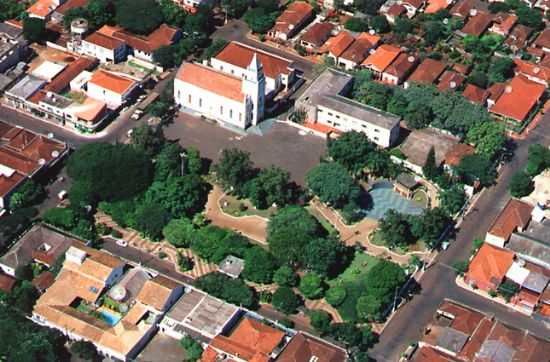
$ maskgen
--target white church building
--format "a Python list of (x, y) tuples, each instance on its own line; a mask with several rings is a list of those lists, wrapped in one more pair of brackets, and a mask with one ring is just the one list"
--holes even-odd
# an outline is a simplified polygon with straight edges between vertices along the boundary
[(244, 77), (237, 77), (200, 64), (184, 62), (180, 67), (174, 82), (174, 91), (175, 103), (181, 110), (199, 114), (204, 117), (243, 129), (256, 125), (263, 119), (264, 113), (266, 82), (262, 65), (255, 54), (246, 70)]

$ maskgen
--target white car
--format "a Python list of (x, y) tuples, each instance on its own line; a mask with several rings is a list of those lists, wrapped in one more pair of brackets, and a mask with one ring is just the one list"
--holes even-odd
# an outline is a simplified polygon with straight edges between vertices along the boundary
[(67, 196), (68, 194), (69, 193), (65, 190), (63, 190), (59, 192), (57, 196), (59, 200), (63, 201)]
[(135, 120), (139, 120), (143, 114), (144, 112), (142, 110), (136, 109), (132, 115), (131, 114), (131, 119)]
[(126, 247), (128, 246), (128, 242), (125, 240), (121, 239), (117, 239), (116, 242), (116, 244), (122, 247)]

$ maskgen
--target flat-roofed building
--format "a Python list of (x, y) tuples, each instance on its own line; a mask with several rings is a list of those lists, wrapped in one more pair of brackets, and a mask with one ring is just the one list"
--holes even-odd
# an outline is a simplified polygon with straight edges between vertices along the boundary
[(228, 332), (241, 315), (240, 309), (235, 306), (211, 296), (203, 292), (190, 287), (187, 287), (184, 293), (168, 312), (160, 323), (159, 327), (162, 332), (178, 340), (189, 334), (193, 335), (197, 334), (202, 336), (209, 340), (220, 334)]

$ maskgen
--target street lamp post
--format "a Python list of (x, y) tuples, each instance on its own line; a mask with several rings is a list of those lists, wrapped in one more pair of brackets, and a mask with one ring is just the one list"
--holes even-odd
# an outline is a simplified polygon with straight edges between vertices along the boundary
[(184, 159), (188, 157), (187, 156), (185, 152), (181, 152), (180, 154), (181, 162), (181, 175), (183, 178), (184, 174)]

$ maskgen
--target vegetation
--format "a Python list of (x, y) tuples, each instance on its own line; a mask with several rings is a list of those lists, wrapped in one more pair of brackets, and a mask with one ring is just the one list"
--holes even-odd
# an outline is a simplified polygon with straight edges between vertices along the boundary
[(0, 21), (3, 22), (11, 19), (20, 18), (24, 13), (27, 7), (26, 3), (15, 0), (2, 0), (0, 3)]
[(286, 314), (292, 314), (296, 312), (298, 308), (302, 303), (298, 295), (295, 294), (291, 288), (282, 286), (277, 289), (273, 295), (272, 301), (272, 305), (278, 310)]
[(528, 162), (526, 166), (526, 171), (530, 176), (534, 176), (539, 174), (550, 167), (550, 150), (544, 146), (539, 144), (535, 144), (530, 146), (528, 152)]
[(321, 278), (317, 274), (313, 273), (308, 273), (301, 278), (299, 286), (300, 291), (305, 298), (312, 299), (318, 299), (322, 297), (324, 291), (323, 284)]
[(163, 228), (162, 233), (163, 235), (169, 243), (179, 248), (185, 248), (189, 247), (193, 239), (193, 237), (196, 231), (195, 227), (191, 221), (187, 218), (182, 218), (180, 219), (173, 219)]
[(509, 187), (510, 192), (512, 196), (519, 198), (529, 195), (534, 189), (534, 183), (530, 176), (524, 171), (520, 170), (515, 173), (512, 177)]
[(27, 41), (31, 43), (35, 42), (42, 43), (46, 41), (47, 33), (44, 20), (39, 18), (33, 17), (26, 17), (23, 21), (23, 35)]
[(332, 316), (327, 312), (323, 310), (313, 310), (309, 312), (310, 322), (312, 326), (316, 330), (322, 335), (326, 334), (330, 331), (332, 319)]
[(9, 207), (11, 211), (32, 206), (41, 200), (45, 195), (45, 190), (42, 185), (37, 183), (31, 179), (27, 179), (18, 187), (16, 192), (12, 194), (9, 200)]
[(341, 208), (350, 203), (355, 203), (358, 198), (360, 193), (360, 189), (344, 167), (337, 163), (322, 163), (309, 171), (306, 176), (306, 185), (312, 192), (318, 196), (321, 201), (337, 208)]
[(280, 286), (295, 287), (298, 283), (298, 277), (294, 270), (287, 265), (283, 265), (278, 269), (275, 272), (273, 276), (273, 281)]
[(147, 34), (160, 26), (164, 19), (160, 6), (155, 0), (118, 0), (115, 2), (116, 10), (115, 20), (117, 24), (129, 31), (138, 34)]
[(244, 258), (245, 266), (243, 272), (243, 277), (248, 280), (258, 283), (271, 283), (273, 279), (273, 276), (277, 268), (278, 264), (276, 260), (271, 253), (258, 246), (254, 246), (245, 251)]
[(71, 344), (70, 349), (71, 353), (77, 356), (82, 359), (92, 361), (98, 358), (99, 355), (95, 347), (92, 343), (85, 341), (76, 341)]
[(488, 186), (494, 183), (496, 176), (496, 171), (494, 163), (490, 159), (483, 155), (477, 154), (476, 154), (463, 157), (459, 164), (455, 169), (456, 173), (463, 182), (469, 185), (473, 185), (475, 182), (479, 182), (480, 186)]
[(218, 273), (210, 273), (198, 278), (195, 284), (196, 287), (203, 290), (207, 293), (233, 304), (240, 305), (246, 308), (253, 309), (257, 306), (257, 297), (254, 292), (254, 290), (249, 287), (240, 279), (233, 279), (225, 275)]
[(203, 351), (202, 345), (190, 336), (186, 336), (181, 339), (180, 343), (181, 347), (185, 350), (186, 361), (194, 362), (199, 360), (201, 358)]
[(279, 14), (278, 3), (273, 1), (255, 1), (255, 7), (250, 8), (244, 15), (244, 20), (251, 29), (253, 33), (262, 34), (266, 33), (270, 29), (272, 28)]
[(460, 184), (455, 184), (446, 190), (442, 190), (439, 196), (441, 204), (441, 209), (446, 212), (448, 216), (452, 216), (459, 212), (465, 204), (466, 200), (466, 195), (464, 190), (464, 186)]

